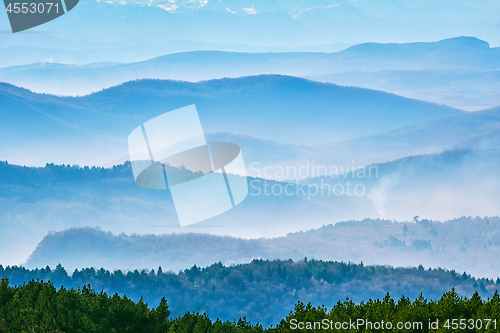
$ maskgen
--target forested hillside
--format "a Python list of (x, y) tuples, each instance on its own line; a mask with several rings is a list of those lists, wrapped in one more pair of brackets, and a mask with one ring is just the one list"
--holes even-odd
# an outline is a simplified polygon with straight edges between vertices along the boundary
[(338, 262), (329, 262), (310, 259), (306, 259), (296, 262), (291, 260), (283, 261), (254, 260), (250, 263), (234, 266), (224, 266), (220, 262), (204, 268), (195, 266), (177, 273), (166, 272), (161, 268), (149, 271), (110, 271), (103, 269), (88, 268), (74, 271), (70, 276), (60, 264), (54, 269), (49, 268), (29, 270), (23, 267), (0, 267), (0, 275), (9, 278), (11, 284), (18, 285), (31, 280), (50, 280), (56, 287), (77, 288), (89, 284), (98, 291), (102, 290), (110, 295), (116, 293), (126, 296), (137, 302), (142, 298), (150, 304), (159, 304), (163, 296), (167, 299), (173, 315), (181, 315), (188, 311), (204, 312), (212, 319), (232, 320), (239, 317), (245, 317), (252, 322), (259, 322), (264, 325), (277, 324), (298, 301), (331, 307), (348, 297), (356, 302), (384, 297), (387, 292), (398, 298), (404, 296), (416, 299), (422, 291), (429, 298), (436, 299), (454, 286), (460, 296), (470, 296), (476, 291), (483, 297), (492, 297), (497, 289), (500, 289), (500, 280), (477, 279), (467, 274), (440, 269), (408, 268), (397, 268)]
[(3, 278), (0, 282), (0, 333), (21, 332), (122, 332), (128, 333), (223, 332), (284, 332), (305, 331), (321, 332), (326, 329), (339, 331), (342, 326), (344, 331), (355, 332), (372, 332), (374, 327), (383, 327), (381, 331), (416, 332), (448, 332), (455, 327), (465, 327), (467, 332), (497, 332), (500, 319), (500, 298), (497, 291), (492, 298), (482, 299), (477, 292), (469, 298), (461, 298), (453, 288), (439, 299), (429, 301), (421, 294), (413, 302), (410, 298), (402, 296), (399, 300), (392, 298), (388, 292), (383, 299), (370, 300), (357, 304), (349, 299), (337, 302), (330, 311), (324, 306), (314, 307), (309, 303), (297, 302), (292, 310), (275, 328), (249, 322), (246, 318), (234, 319), (230, 321), (213, 320), (204, 313), (188, 313), (175, 317), (171, 316), (167, 301), (164, 297), (156, 308), (152, 308), (141, 299), (136, 303), (126, 297), (115, 294), (111, 296), (103, 292), (98, 293), (89, 286), (76, 289), (55, 288), (51, 282), (35, 281), (15, 287), (9, 286), (9, 279)]

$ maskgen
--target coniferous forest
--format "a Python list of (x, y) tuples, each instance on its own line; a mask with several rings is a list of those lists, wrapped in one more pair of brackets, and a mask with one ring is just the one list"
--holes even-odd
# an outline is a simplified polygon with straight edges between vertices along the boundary
[(446, 293), (437, 301), (429, 301), (421, 295), (413, 301), (405, 297), (395, 301), (388, 293), (383, 299), (371, 300), (357, 304), (347, 298), (344, 302), (339, 302), (330, 310), (323, 306), (318, 307), (298, 302), (290, 313), (275, 327), (264, 328), (260, 325), (250, 323), (244, 318), (232, 321), (211, 320), (206, 314), (188, 313), (171, 319), (167, 302), (164, 297), (156, 308), (151, 308), (142, 299), (136, 302), (116, 294), (110, 296), (103, 292), (96, 293), (89, 285), (76, 289), (55, 288), (51, 282), (34, 281), (15, 287), (11, 287), (7, 278), (2, 278), (0, 285), (0, 333), (21, 332), (141, 332), (147, 333), (164, 332), (285, 332), (301, 331), (390, 332), (456, 332), (459, 327), (462, 332), (497, 332), (500, 321), (500, 297), (497, 291), (491, 299), (484, 300), (475, 292), (471, 298), (460, 298), (454, 289)]
[[(326, 262), (307, 258), (299, 262), (255, 260), (250, 263), (227, 267), (218, 263), (205, 268), (194, 266), (178, 273), (158, 271), (110, 271), (92, 268), (76, 270), (70, 275), (60, 264), (56, 268), (32, 269), (16, 266), (0, 267), (0, 276), (4, 276), (0, 289), (0, 333), (11, 332), (267, 332), (317, 331), (375, 332), (458, 332), (498, 332), (500, 313), (499, 281), (473, 278), (469, 275), (440, 269), (408, 268), (397, 268), (338, 262)], [(389, 322), (394, 325), (391, 329), (386, 326)]]

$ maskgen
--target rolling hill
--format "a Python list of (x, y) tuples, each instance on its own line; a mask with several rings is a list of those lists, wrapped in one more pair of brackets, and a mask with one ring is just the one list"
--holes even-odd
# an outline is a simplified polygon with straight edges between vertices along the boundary
[(0, 158), (19, 164), (42, 165), (46, 163), (100, 165), (123, 159), (128, 153), (126, 145), (129, 133), (141, 123), (165, 112), (191, 104), (196, 104), (205, 133), (226, 132), (256, 137), (261, 139), (302, 146), (329, 142), (369, 135), (424, 121), (464, 113), (459, 110), (376, 91), (315, 82), (293, 77), (272, 75), (264, 75), (230, 79), (211, 80), (195, 83), (175, 81), (149, 80), (133, 81), (83, 97), (61, 97), (35, 93), (7, 84), (0, 84), (0, 103), (3, 107), (1, 112), (0, 139), (7, 144), (1, 145)]
[(152, 235), (137, 235), (115, 234), (92, 228), (75, 228), (47, 234), (24, 264), (29, 268), (43, 268), (47, 265), (54, 267), (60, 263), (70, 271), (84, 267), (103, 267), (109, 269), (156, 269), (159, 265), (166, 271), (177, 271), (190, 268), (195, 264), (202, 267), (219, 261), (226, 266), (251, 262), (254, 258), (300, 260), (304, 257), (325, 260), (360, 262), (371, 265), (389, 265), (403, 267), (413, 266), (440, 267), (468, 272), (479, 277), (499, 277), (500, 268), (495, 257), (499, 247), (500, 221), (498, 217), (482, 218), (463, 218), (446, 221), (393, 222), (386, 220), (370, 220), (342, 222), (303, 232), (291, 233), (283, 237), (273, 238), (246, 239), (197, 233)]

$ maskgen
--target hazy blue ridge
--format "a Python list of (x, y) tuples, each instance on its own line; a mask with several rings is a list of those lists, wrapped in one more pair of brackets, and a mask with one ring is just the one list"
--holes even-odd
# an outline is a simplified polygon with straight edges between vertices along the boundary
[[(2, 149), (14, 149), (12, 145), (36, 140), (43, 141), (58, 139), (53, 135), (63, 136), (67, 142), (71, 140), (68, 136), (72, 132), (77, 142), (102, 141), (101, 149), (121, 138), (123, 146), (129, 133), (141, 123), (165, 112), (188, 105), (196, 104), (205, 132), (231, 132), (279, 142), (303, 145), (323, 143), (377, 133), (414, 123), (462, 113), (457, 109), (409, 99), (373, 90), (345, 87), (315, 82), (293, 77), (273, 75), (265, 75), (230, 79), (213, 80), (196, 83), (174, 81), (144, 80), (130, 82), (83, 97), (58, 97), (51, 95), (35, 94), (3, 83), (0, 88), (0, 102), (4, 106), (2, 110), (2, 137), (12, 137), (11, 144)], [(97, 149), (93, 155), (103, 154)], [(125, 150), (117, 158), (127, 155)], [(15, 133), (10, 132), (12, 128), (17, 128)], [(50, 159), (45, 162), (58, 162)]]
[[(499, 48), (490, 48), (488, 43), (477, 38), (461, 36), (435, 42), (419, 43), (363, 43), (335, 53), (311, 52), (285, 52), (263, 53), (232, 52), (208, 50), (183, 52), (163, 55), (138, 62), (118, 63), (108, 61), (99, 65), (80, 65), (46, 62), (39, 62), (27, 65), (12, 66), (0, 69), (0, 81), (7, 82), (39, 92), (68, 95), (83, 95), (132, 80), (141, 79), (163, 79), (195, 81), (266, 74), (279, 74), (314, 78), (324, 80), (325, 75), (340, 76), (347, 72), (365, 72), (369, 78), (371, 72), (388, 70), (409, 71), (428, 71), (471, 72), (477, 75), (484, 71), (500, 70)], [(373, 79), (368, 82), (374, 89), (385, 90), (376, 86), (387, 87), (388, 83), (380, 83)], [(363, 82), (341, 79), (332, 82), (344, 84)]]
[[(342, 1), (331, 0), (319, 3), (289, 1), (270, 4), (256, 1), (242, 3), (233, 1), (184, 2), (169, 3), (136, 1), (132, 2), (99, 2), (92, 0), (81, 0), (76, 11), (34, 29), (36, 35), (4, 33), (0, 62), (0, 66), (46, 61), (82, 64), (103, 61), (133, 62), (175, 52), (199, 50), (215, 50), (257, 52), (311, 50), (329, 52), (341, 50), (351, 45), (369, 42), (392, 43), (406, 43), (410, 41), (434, 41), (457, 36), (475, 36), (497, 46), (498, 18), (500, 7), (495, 1), (458, 0), (442, 2), (428, 0), (415, 3), (411, 1)], [(0, 29), (10, 33), (8, 19), (0, 21)]]
[(325, 82), (329, 82), (341, 85), (352, 86), (381, 90), (403, 96), (447, 105), (469, 111), (475, 111), (500, 106), (500, 70), (433, 70), (421, 69), (419, 70), (391, 70), (369, 71), (351, 71), (309, 76), (305, 78)]
[(464, 217), (448, 221), (431, 221), (424, 219), (420, 222), (393, 222), (386, 220), (373, 220), (353, 221), (324, 226), (311, 231), (291, 233), (284, 237), (272, 238), (246, 239), (197, 233), (178, 233), (158, 235), (138, 235), (114, 234), (91, 228), (74, 228), (55, 233), (49, 233), (38, 245), (25, 264), (29, 268), (52, 266), (61, 263), (70, 270), (83, 267), (104, 267), (110, 269), (129, 269), (140, 268), (151, 269), (161, 265), (166, 270), (176, 271), (190, 267), (195, 264), (201, 266), (209, 265), (212, 261), (220, 261), (226, 265), (248, 262), (255, 258), (276, 259), (299, 259), (305, 257), (327, 260), (338, 260), (360, 262), (376, 265), (417, 266), (419, 265), (471, 271), (477, 276), (499, 277), (500, 268), (495, 259), (500, 244), (497, 239), (500, 232), (500, 222), (498, 217), (482, 218)]

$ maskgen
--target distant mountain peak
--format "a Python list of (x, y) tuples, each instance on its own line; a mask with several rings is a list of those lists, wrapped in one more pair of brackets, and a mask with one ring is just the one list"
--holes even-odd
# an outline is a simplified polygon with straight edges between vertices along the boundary
[(462, 36), (445, 39), (434, 42), (393, 43), (364, 43), (352, 46), (338, 53), (351, 56), (355, 55), (358, 56), (362, 55), (371, 56), (381, 56), (389, 58), (398, 58), (400, 59), (419, 56), (433, 57), (437, 53), (454, 54), (469, 53), (473, 53), (488, 51), (490, 47), (489, 43), (483, 40), (474, 37)]
[(457, 46), (465, 48), (474, 49), (489, 49), (491, 45), (487, 42), (478, 38), (469, 36), (460, 36), (458, 37), (450, 38), (446, 39), (436, 42), (436, 44), (438, 44), (450, 46)]

